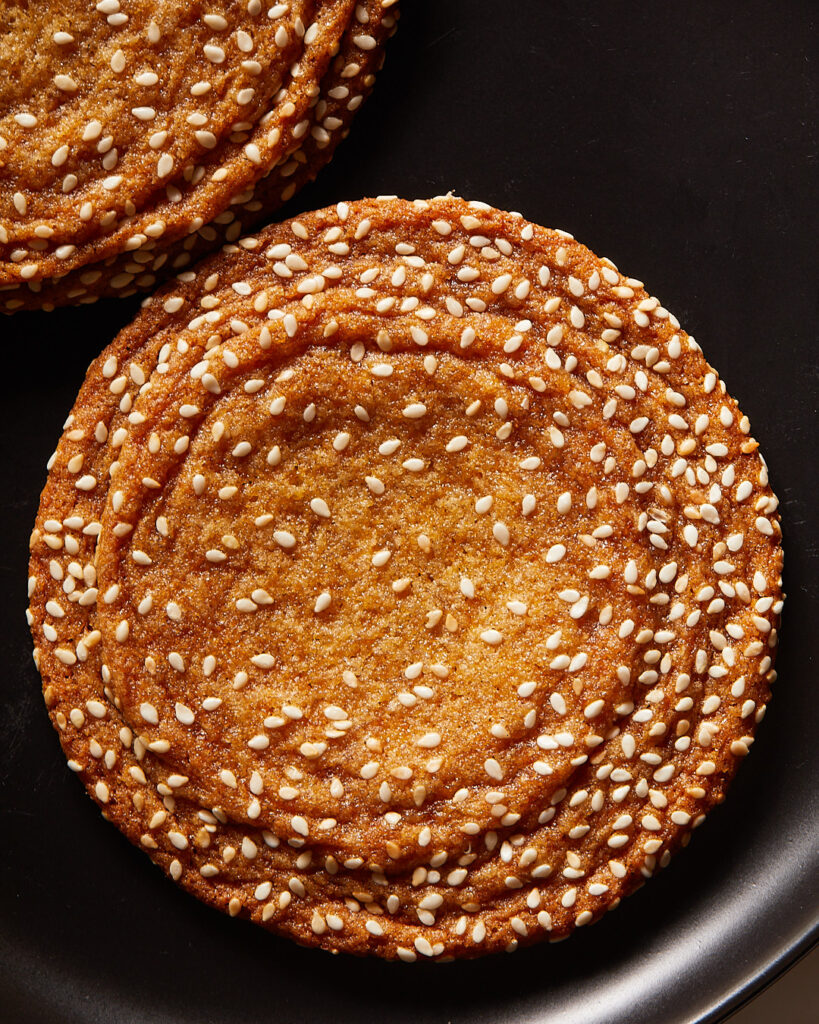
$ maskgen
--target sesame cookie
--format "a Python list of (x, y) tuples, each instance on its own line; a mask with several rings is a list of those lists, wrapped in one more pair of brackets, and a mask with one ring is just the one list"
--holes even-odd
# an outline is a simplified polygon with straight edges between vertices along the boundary
[[(125, 294), (151, 287), (163, 273), (178, 271), (208, 250), (236, 239), (252, 224), (285, 202), (328, 161), (372, 83), (383, 58), (382, 44), (396, 26), (396, 3), (371, 0), (365, 3), (281, 4), (264, 11), (258, 3), (230, 4), (224, 13), (141, 4), (127, 15), (116, 2), (117, 11), (52, 9), (45, 25), (19, 11), (5, 45), (19, 62), (25, 39), (38, 47), (38, 60), (18, 76), (9, 75), (0, 104), (0, 172), (7, 209), (0, 206), (0, 307), (6, 311), (90, 300), (104, 294)], [(88, 71), (92, 61), (103, 62), (96, 77)]]
[[(68, 754), (105, 722), (121, 738), (112, 758), (149, 760), (142, 813), (122, 797), (122, 828), (133, 840), (151, 815), (154, 859), (205, 900), (320, 946), (403, 958), (464, 956), (562, 934), (607, 910), (666, 860), (716, 801), (748, 748), (767, 699), (782, 595), (779, 517), (749, 425), (695, 344), (655, 298), (569, 237), (475, 203), (449, 198), (413, 203), (390, 199), (344, 204), (266, 230), (155, 297), (92, 369), (55, 456), (32, 541), (32, 626), (47, 697)], [(263, 834), (278, 858), (201, 859)], [(101, 759), (81, 761), (91, 795), (113, 792)], [(64, 706), (94, 688), (99, 720)], [(214, 829), (204, 849), (191, 842), (198, 819)], [(171, 831), (186, 842), (184, 857), (167, 849)]]

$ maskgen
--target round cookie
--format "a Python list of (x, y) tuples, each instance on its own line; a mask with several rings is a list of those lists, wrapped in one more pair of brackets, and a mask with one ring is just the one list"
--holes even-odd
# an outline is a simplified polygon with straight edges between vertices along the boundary
[[(383, 955), (469, 955), (587, 922), (665, 860), (724, 789), (764, 707), (780, 603), (777, 506), (745, 422), (694, 344), (640, 287), (566, 237), (477, 205), (449, 199), (415, 205), (390, 200), (339, 206), (266, 231), (263, 247), (205, 263), (197, 278), (151, 303), (129, 331), (147, 337), (161, 320), (172, 344), (156, 374), (143, 367), (106, 508), (94, 571), (121, 591), (95, 613), (111, 690), (134, 734), (155, 745), (169, 772), (185, 764), (181, 792), (311, 850), (319, 863), (355, 842), (370, 854), (369, 868), (398, 902), (373, 943)], [(287, 664), (334, 659), (366, 619), (382, 624), (385, 606), (400, 625), (382, 630), (373, 664), (384, 673), (360, 673), (344, 708), (325, 672), (318, 704), (284, 711), (273, 681), (235, 683), (234, 663), (249, 636), (297, 638), (276, 669), (283, 680)], [(283, 555), (302, 560), (305, 585), (259, 600), (232, 592), (240, 573), (227, 558), (202, 566), (212, 591), (195, 604), (200, 567), (178, 570), (227, 516), (233, 526), (218, 536), (222, 555), (248, 550), (253, 573)], [(227, 630), (226, 673), (211, 711), (178, 699), (180, 680), (199, 698), (189, 653), (165, 647), (179, 628), (196, 651), (203, 609)], [(338, 798), (336, 824), (321, 829), (322, 739), (280, 736), (317, 720), (347, 752), (333, 763), (359, 803), (355, 814)], [(214, 714), (230, 755), (226, 763), (188, 755), (188, 735)], [(362, 949), (355, 912), (338, 934), (320, 922), (298, 937), (337, 948)], [(245, 747), (249, 688), (281, 723), (261, 728), (274, 742)], [(256, 500), (277, 510), (300, 543), (258, 540)], [(365, 534), (375, 525), (392, 530), (393, 552), (383, 565), (361, 567)], [(139, 674), (145, 697), (137, 710), (121, 679), (139, 647), (155, 664)], [(34, 591), (33, 611), (42, 667), (58, 646), (39, 630), (60, 628)], [(422, 807), (406, 799), (391, 766), (426, 773)], [(570, 666), (585, 626), (594, 644), (594, 670)], [(330, 604), (316, 612), (309, 586), (330, 566)], [(489, 701), (499, 695), (535, 722), (497, 720)], [(150, 579), (155, 606), (123, 618), (124, 589), (141, 605)], [(568, 558), (586, 593), (571, 598), (560, 568)], [(418, 675), (402, 645), (420, 642), (431, 647)], [(500, 592), (508, 574), (530, 587), (531, 601)], [(319, 870), (309, 880), (318, 916), (328, 911)], [(215, 312), (189, 318), (207, 280)], [(404, 557), (408, 568), (383, 586), (375, 572)], [(427, 629), (426, 601), (435, 585), (442, 616)], [(168, 512), (168, 555), (154, 523), (159, 505)], [(43, 579), (44, 510), (32, 560)], [(322, 525), (346, 529), (343, 545), (320, 535)], [(447, 652), (456, 671), (426, 678)], [(132, 390), (132, 375), (113, 370), (112, 385)], [(253, 794), (248, 765), (256, 764), (263, 791)], [(548, 666), (531, 655), (550, 640)], [(311, 564), (308, 541), (330, 556)], [(504, 630), (480, 616), (504, 611)], [(287, 561), (272, 576), (293, 585)], [(336, 624), (325, 634), (318, 621), (330, 611)], [(464, 508), (491, 495), (492, 508)], [(382, 475), (359, 472), (378, 460)], [(515, 653), (520, 625), (529, 641)], [(468, 576), (452, 555), (470, 559)], [(337, 451), (329, 437), (349, 436)], [(310, 648), (310, 632), (327, 641)]]
[[(372, 79), (384, 39), (394, 29), (397, 11), (393, 3), (375, 0), (356, 6), (348, 2), (276, 5), (265, 12), (256, 2), (231, 6), (224, 14), (186, 8), (179, 14), (143, 2), (129, 12), (74, 11), (68, 2), (41, 21), (19, 11), (8, 40), (13, 52), (22, 52), (16, 36), (36, 37), (39, 57), (23, 75), (9, 77), (0, 129), (0, 177), (5, 179), (8, 209), (0, 211), (0, 283), (13, 291), (2, 300), (5, 311), (42, 302), (79, 301), (100, 293), (109, 281), (115, 294), (147, 276), (145, 263), (173, 261), (178, 271), (196, 241), (198, 251), (232, 238), (296, 191), (275, 181), (311, 165), (304, 182), (326, 161)], [(143, 67), (145, 46), (165, 53), (164, 79)], [(340, 111), (321, 113), (320, 87), (332, 92)], [(92, 93), (83, 87), (92, 60), (103, 62)], [(249, 206), (241, 223), (236, 223), (236, 207)], [(73, 276), (63, 284), (48, 283), (73, 271)], [(293, 168), (291, 155), (305, 149)], [(278, 166), (271, 183), (261, 183)]]

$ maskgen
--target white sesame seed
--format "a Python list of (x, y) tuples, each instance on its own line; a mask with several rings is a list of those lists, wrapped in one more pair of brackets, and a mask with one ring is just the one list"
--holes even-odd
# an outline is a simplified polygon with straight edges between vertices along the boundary
[(441, 742), (441, 737), (440, 733), (434, 732), (430, 732), (425, 734), (415, 741), (419, 747), (426, 748), (436, 748)]
[(493, 524), (493, 536), (498, 543), (505, 547), (510, 543), (510, 533), (505, 523), (499, 521)]

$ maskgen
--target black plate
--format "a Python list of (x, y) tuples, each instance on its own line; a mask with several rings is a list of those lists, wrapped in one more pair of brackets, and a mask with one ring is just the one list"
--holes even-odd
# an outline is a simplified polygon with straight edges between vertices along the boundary
[(291, 212), (368, 194), (430, 195), (452, 190), (566, 229), (648, 285), (698, 339), (750, 417), (783, 505), (789, 594), (775, 697), (757, 742), (725, 805), (713, 813), (685, 852), (615, 913), (563, 943), (470, 963), (408, 967), (314, 953), (211, 911), (179, 891), (102, 819), (66, 766), (44, 711), (24, 620), (26, 545), (50, 453), (88, 362), (133, 314), (135, 301), (0, 320), (4, 382), (2, 414), (2, 688), (0, 770), (5, 821), (0, 842), (0, 1019), (8, 1021), (249, 1024), (253, 1022), (551, 1022), (670, 1024), (717, 1020), (787, 965), (819, 935), (819, 811), (815, 632), (819, 621), (819, 521), (816, 504), (819, 368), (816, 343), (816, 141), (813, 123), (817, 76), (808, 51), (814, 27), (811, 3), (676, 4), (409, 0), (378, 86), (332, 165), (296, 201)]

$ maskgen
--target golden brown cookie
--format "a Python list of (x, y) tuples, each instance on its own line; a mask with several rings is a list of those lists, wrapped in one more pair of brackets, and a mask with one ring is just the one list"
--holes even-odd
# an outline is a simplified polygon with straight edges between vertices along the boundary
[[(148, 2), (129, 12), (72, 11), (73, 3), (51, 8), (43, 24), (29, 12), (18, 12), (5, 44), (16, 61), (30, 36), (38, 48), (38, 59), (19, 76), (9, 76), (0, 103), (0, 172), (7, 209), (0, 208), (0, 308), (6, 311), (90, 300), (104, 294), (127, 294), (147, 288), (217, 245), (237, 239), (251, 225), (286, 201), (327, 162), (365, 95), (383, 58), (382, 44), (396, 25), (396, 3), (370, 0), (353, 8), (352, 3), (286, 4), (263, 10), (258, 3), (228, 5), (224, 14), (188, 6), (170, 13)], [(146, 63), (146, 48), (163, 52), (164, 79), (152, 69), (127, 73), (136, 59)], [(155, 181), (153, 163), (174, 160), (180, 180), (169, 174)], [(84, 87), (94, 60), (104, 63), (93, 90)], [(44, 80), (60, 65), (55, 80), (74, 82), (77, 88), (67, 92)], [(107, 37), (115, 38), (118, 72), (108, 65)], [(70, 20), (71, 33), (54, 28)]]
[[(172, 791), (173, 813), (197, 806), (232, 836), (262, 830), (298, 854), (306, 879), (269, 913), (241, 885), (272, 895), (290, 865), (270, 865), (269, 887), (223, 863), (208, 882), (195, 864), (175, 873), (199, 896), (224, 907), (230, 885), (235, 908), (308, 942), (393, 957), (471, 955), (586, 924), (663, 863), (723, 792), (765, 709), (781, 602), (778, 515), (749, 426), (696, 346), (657, 300), (565, 235), (479, 205), (448, 198), (413, 204), (391, 199), (340, 205), (261, 232), (256, 247), (223, 254), (153, 300), (93, 368), (56, 456), (33, 539), (33, 629), (48, 696), (104, 688), (105, 710), (151, 763), (151, 784)], [(80, 742), (63, 710), (66, 750)], [(150, 338), (148, 358), (129, 355)]]

